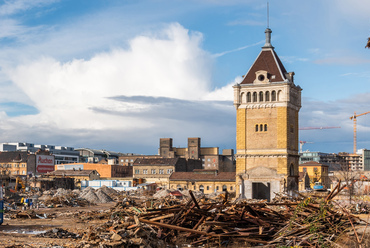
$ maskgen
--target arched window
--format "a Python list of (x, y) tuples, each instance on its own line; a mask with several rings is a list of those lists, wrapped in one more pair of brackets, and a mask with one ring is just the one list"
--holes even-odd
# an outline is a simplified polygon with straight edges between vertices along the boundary
[(272, 101), (276, 101), (276, 91), (272, 91), (271, 96), (272, 100), (271, 98)]
[(240, 102), (243, 103), (244, 103), (245, 99), (244, 100), (245, 94), (243, 91), (240, 96)]
[(247, 102), (251, 102), (251, 94), (249, 91), (247, 94)]
[(233, 189), (233, 186), (230, 186), (230, 191), (234, 190)]
[(206, 187), (208, 192), (209, 189), (209, 186)]
[(277, 101), (280, 101), (282, 93), (282, 92), (280, 89), (277, 94)]
[(265, 96), (265, 101), (270, 101), (270, 92), (268, 91), (266, 91)]
[(259, 93), (259, 101), (262, 102), (263, 102), (263, 95), (264, 95), (262, 91), (260, 92)]
[(260, 124), (260, 131), (263, 131), (263, 124)]
[(294, 170), (294, 166), (292, 163), (290, 166), (289, 174), (290, 176), (294, 176), (294, 172), (295, 174)]
[(257, 102), (257, 93), (255, 92), (253, 92), (253, 102)]
[(258, 132), (258, 128), (259, 128), (258, 124), (256, 124), (255, 129), (256, 132)]
[(219, 189), (219, 186), (216, 186), (216, 191), (220, 190)]
[(183, 188), (180, 186), (182, 185), (178, 185), (176, 186), (178, 190)]
[(266, 133), (267, 129), (267, 124), (265, 124), (264, 126), (264, 130)]
[(227, 186), (225, 185), (222, 186), (222, 191), (227, 191)]

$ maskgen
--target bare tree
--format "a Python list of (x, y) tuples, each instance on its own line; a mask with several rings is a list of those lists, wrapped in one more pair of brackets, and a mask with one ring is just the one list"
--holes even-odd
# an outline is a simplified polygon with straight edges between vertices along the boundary
[(336, 167), (336, 173), (335, 173), (337, 180), (341, 180), (346, 186), (348, 191), (350, 204), (352, 202), (352, 198), (355, 193), (355, 186), (356, 182), (360, 180), (361, 173), (359, 171), (355, 171), (351, 169), (345, 161), (338, 163), (333, 167)]

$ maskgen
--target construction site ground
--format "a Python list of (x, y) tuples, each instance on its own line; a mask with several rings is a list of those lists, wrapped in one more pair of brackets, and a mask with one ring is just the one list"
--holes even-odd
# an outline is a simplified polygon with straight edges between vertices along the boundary
[(46, 231), (55, 228), (61, 228), (73, 232), (86, 229), (93, 225), (100, 224), (103, 220), (82, 221), (74, 217), (69, 213), (81, 212), (85, 212), (106, 210), (114, 206), (117, 202), (113, 202), (81, 207), (71, 207), (49, 208), (33, 209), (38, 215), (43, 216), (43, 214), (50, 215), (56, 214), (59, 217), (51, 219), (52, 218), (40, 219), (31, 219), (27, 218), (23, 219), (6, 219), (2, 225), (0, 225), (0, 247), (46, 247), (61, 246), (65, 247), (72, 246), (75, 240), (70, 239), (62, 239), (52, 238), (36, 237), (36, 235), (42, 231)]
[(90, 188), (82, 190), (68, 190), (58, 189), (38, 194), (37, 203), (38, 209), (23, 209), (25, 205), (19, 204), (20, 196), (14, 195), (7, 195), (4, 216), (4, 222), (0, 227), (0, 247), (13, 248), (27, 247), (74, 248), (108, 248), (119, 247), (138, 248), (149, 247), (153, 248), (212, 247), (337, 247), (353, 247), (370, 248), (370, 242), (370, 205), (363, 197), (350, 204), (346, 199), (334, 200), (343, 191), (339, 185), (325, 196), (303, 195), (294, 198), (281, 194), (271, 201), (231, 198), (227, 192), (217, 195), (205, 195), (201, 192), (182, 191), (182, 197), (175, 196), (171, 190), (161, 190), (150, 196), (143, 191), (132, 192), (127, 194), (103, 187), (97, 190)]

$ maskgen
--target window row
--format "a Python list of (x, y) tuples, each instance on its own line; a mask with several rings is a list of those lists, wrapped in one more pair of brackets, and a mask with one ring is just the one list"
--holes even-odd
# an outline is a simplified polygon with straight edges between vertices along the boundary
[[(270, 91), (262, 92), (264, 91), (256, 92), (247, 92), (245, 95), (244, 91), (241, 95), (241, 101), (242, 103), (247, 102), (247, 103), (256, 102), (272, 102), (279, 101), (281, 91), (276, 92), (274, 89), (270, 94)], [(246, 98), (245, 96), (246, 94)]]
[(268, 125), (266, 124), (256, 124), (255, 127), (255, 132), (267, 132), (268, 128)]
[[(158, 174), (165, 174), (164, 172), (166, 171), (163, 169), (158, 169)], [(148, 172), (150, 171), (147, 169), (143, 169), (142, 172), (142, 174), (149, 174)], [(157, 170), (156, 169), (152, 169), (150, 170), (151, 174), (157, 174)], [(173, 170), (174, 169), (167, 169), (167, 174), (172, 174)], [(135, 169), (135, 174), (140, 174), (140, 170), (139, 169)]]
[[(11, 174), (19, 175), (20, 173), (20, 171), (16, 170), (18, 171), (12, 171)], [(26, 174), (26, 171), (22, 170), (24, 171), (21, 171), (21, 174), (24, 175)]]
[[(204, 187), (203, 185), (199, 185), (198, 189), (197, 188), (197, 186), (193, 186), (193, 190), (199, 190), (199, 191), (204, 192), (204, 190), (205, 190), (209, 191), (212, 187), (213, 186), (208, 186)], [(187, 187), (187, 186), (182, 187), (182, 185), (178, 185), (175, 187), (179, 190), (185, 189), (186, 191)], [(222, 191), (226, 191), (228, 190), (226, 185), (223, 185), (222, 187)], [(215, 189), (215, 191), (219, 191), (220, 190), (220, 186), (216, 186)], [(230, 191), (233, 191), (235, 187), (231, 186), (229, 188)]]
[(135, 161), (132, 159), (128, 160), (130, 159), (124, 159), (126, 160), (122, 159), (121, 160), (122, 164), (124, 162), (130, 162), (128, 161), (133, 162)]
[(20, 164), (16, 163), (18, 164), (0, 164), (0, 167), (7, 168), (13, 168), (26, 167), (26, 164)]

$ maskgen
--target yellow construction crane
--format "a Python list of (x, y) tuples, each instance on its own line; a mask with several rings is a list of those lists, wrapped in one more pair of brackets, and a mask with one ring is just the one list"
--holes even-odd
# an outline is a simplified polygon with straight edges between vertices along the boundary
[(370, 113), (370, 111), (360, 114), (356, 115), (356, 112), (354, 112), (354, 115), (350, 117), (351, 121), (352, 119), (354, 123), (354, 141), (353, 154), (356, 154), (357, 146), (357, 117), (365, 115)]

